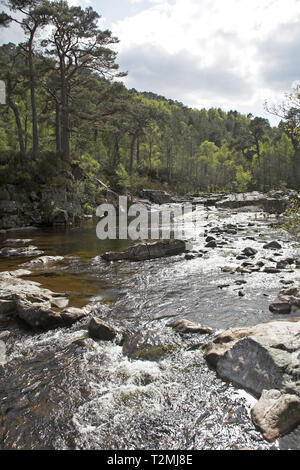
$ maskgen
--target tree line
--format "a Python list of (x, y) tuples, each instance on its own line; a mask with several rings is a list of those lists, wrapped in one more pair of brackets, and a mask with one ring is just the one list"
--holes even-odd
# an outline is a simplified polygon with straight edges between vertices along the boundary
[(250, 115), (245, 116), (235, 111), (224, 112), (220, 109), (199, 110), (186, 107), (181, 103), (150, 92), (142, 93), (127, 89), (121, 81), (126, 74), (121, 72), (117, 63), (116, 45), (119, 40), (109, 31), (100, 29), (98, 23), (100, 15), (90, 7), (70, 6), (66, 1), (30, 0), (8, 0), (6, 12), (0, 13), (0, 26), (7, 29), (16, 22), (23, 29), (24, 41), (17, 44), (10, 43), (0, 46), (0, 78), (6, 83), (6, 105), (0, 107), (0, 183), (29, 184), (33, 179), (45, 184), (50, 177), (52, 184), (67, 184), (68, 170), (76, 164), (88, 179), (99, 177), (117, 190), (135, 189), (141, 186), (165, 187), (181, 192), (266, 190), (287, 187), (298, 188), (300, 181), (300, 158), (299, 141), (300, 104), (299, 89), (295, 90), (284, 105), (269, 111), (281, 116), (279, 127), (271, 127), (268, 120)]

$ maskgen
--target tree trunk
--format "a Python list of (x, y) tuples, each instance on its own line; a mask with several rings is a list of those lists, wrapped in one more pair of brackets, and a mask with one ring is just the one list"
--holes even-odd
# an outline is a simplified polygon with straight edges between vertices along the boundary
[(62, 106), (61, 117), (61, 126), (62, 124), (61, 133), (61, 137), (63, 157), (66, 162), (70, 162), (70, 146), (69, 125), (68, 92), (68, 85), (65, 73), (65, 66), (62, 58), (60, 66), (61, 80), (61, 102)]
[(56, 151), (57, 153), (61, 152), (61, 119), (60, 106), (58, 102), (56, 104), (56, 113), (55, 128), (56, 146)]
[(32, 113), (32, 121), (33, 155), (33, 160), (37, 160), (39, 152), (38, 135), (38, 124), (36, 104), (35, 87), (35, 76), (33, 60), (33, 39), (36, 31), (36, 27), (32, 30), (29, 42), (28, 64), (29, 66), (30, 88), (31, 103)]
[(134, 155), (134, 151), (136, 139), (136, 135), (133, 135), (131, 140), (130, 151), (130, 159), (129, 172), (132, 177), (133, 171)]
[(8, 104), (9, 106), (12, 110), (14, 114), (17, 127), (20, 153), (21, 161), (24, 162), (25, 158), (25, 152), (26, 154), (25, 147), (23, 133), (23, 131), (20, 117), (19, 112), (17, 107), (11, 98), (9, 94), (8, 96)]

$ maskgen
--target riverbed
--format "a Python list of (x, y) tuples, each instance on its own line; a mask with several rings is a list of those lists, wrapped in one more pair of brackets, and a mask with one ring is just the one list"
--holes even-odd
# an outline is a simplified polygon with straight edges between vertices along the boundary
[[(70, 328), (61, 328), (45, 333), (33, 332), (13, 319), (0, 320), (0, 331), (10, 331), (6, 345), (6, 363), (0, 367), (0, 449), (260, 449), (300, 449), (300, 428), (272, 444), (265, 441), (250, 419), (249, 411), (255, 400), (251, 395), (219, 379), (204, 360), (201, 348), (180, 348), (157, 361), (131, 360), (123, 354), (121, 345), (87, 339), (87, 320), (83, 319)], [(248, 326), (277, 319), (286, 319), (286, 315), (274, 315), (269, 310), (270, 303), (275, 302), (284, 280), (299, 284), (300, 272), (295, 267), (273, 274), (262, 272), (241, 273), (222, 270), (225, 266), (233, 271), (243, 263), (235, 258), (248, 246), (258, 251), (254, 262), (262, 261), (268, 266), (275, 266), (277, 260), (294, 255), (297, 248), (292, 239), (278, 229), (270, 228), (279, 220), (258, 210), (235, 211), (203, 208), (197, 236), (190, 240), (195, 257), (187, 260), (184, 255), (133, 263), (127, 261), (107, 263), (99, 256), (106, 251), (121, 251), (130, 245), (129, 241), (97, 240), (95, 223), (67, 229), (42, 229), (11, 231), (1, 235), (1, 243), (8, 238), (31, 239), (30, 243), (49, 256), (63, 256), (63, 261), (28, 270), (32, 273), (23, 278), (39, 282), (42, 287), (69, 294), (70, 306), (81, 307), (89, 303), (97, 306), (97, 316), (131, 332), (143, 327), (160, 329), (172, 318), (184, 318), (218, 331), (239, 326)], [(205, 235), (215, 228), (231, 223), (237, 227), (236, 233), (224, 233), (216, 238), (225, 244), (216, 248), (206, 248)], [(17, 270), (31, 258), (0, 259), (0, 271)], [(270, 251), (262, 247), (271, 240), (278, 240), (283, 248)]]

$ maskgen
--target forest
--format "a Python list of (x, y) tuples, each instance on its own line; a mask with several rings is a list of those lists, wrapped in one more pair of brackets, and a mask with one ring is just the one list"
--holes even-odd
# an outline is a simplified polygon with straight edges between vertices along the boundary
[[(23, 30), (23, 42), (3, 44), (0, 48), (0, 78), (6, 85), (6, 105), (0, 105), (0, 185), (13, 184), (32, 189), (38, 185), (72, 186), (69, 175), (72, 168), (85, 176), (85, 183), (76, 189), (87, 193), (100, 190), (94, 179), (98, 178), (118, 192), (135, 191), (142, 187), (163, 188), (183, 194), (189, 192), (244, 191), (298, 188), (300, 180), (300, 141), (299, 137), (300, 103), (299, 89), (295, 89), (282, 106), (270, 111), (282, 117), (279, 126), (272, 127), (267, 119), (242, 114), (233, 110), (225, 112), (220, 109), (192, 109), (181, 103), (150, 92), (139, 92), (134, 89), (128, 90), (122, 82), (127, 73), (118, 68), (116, 46), (118, 39), (109, 31), (99, 29), (98, 22), (100, 15), (90, 7), (70, 6), (66, 1), (28, 0), (8, 0), (6, 11), (0, 14), (1, 31), (17, 23)], [(5, 200), (5, 190), (0, 194)]]

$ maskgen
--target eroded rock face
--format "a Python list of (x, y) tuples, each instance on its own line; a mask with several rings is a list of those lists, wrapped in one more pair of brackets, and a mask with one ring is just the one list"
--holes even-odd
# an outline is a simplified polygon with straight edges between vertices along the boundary
[(118, 253), (116, 252), (112, 252), (106, 253), (101, 256), (104, 260), (109, 261), (125, 260), (138, 261), (173, 256), (183, 253), (186, 249), (186, 245), (184, 241), (178, 240), (169, 240), (167, 241), (161, 241), (151, 244), (140, 244), (130, 247), (123, 252)]
[[(220, 377), (241, 386), (261, 398), (252, 411), (254, 421), (268, 440), (272, 441), (281, 435), (294, 429), (300, 422), (300, 409), (298, 405), (300, 394), (299, 382), (300, 366), (300, 322), (277, 322), (260, 324), (253, 327), (232, 329), (221, 334), (208, 344), (205, 355), (206, 359), (216, 370)], [(274, 400), (274, 393), (265, 393), (275, 390), (277, 394)]]
[(19, 276), (29, 275), (31, 271), (21, 270), (13, 272), (8, 272), (0, 273), (0, 314), (5, 315), (13, 315), (24, 321), (30, 327), (34, 329), (50, 329), (65, 326), (69, 326), (79, 320), (90, 312), (91, 307), (87, 306), (81, 309), (71, 308), (66, 308), (68, 304), (68, 300), (65, 294), (52, 292), (47, 289), (41, 288), (39, 283), (27, 280), (20, 279)]

